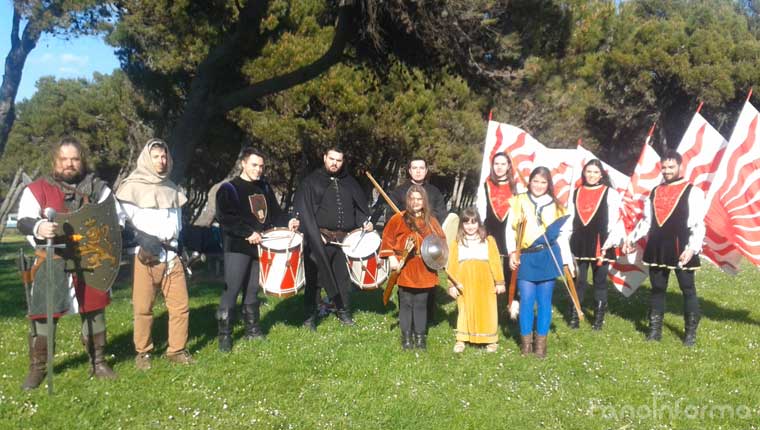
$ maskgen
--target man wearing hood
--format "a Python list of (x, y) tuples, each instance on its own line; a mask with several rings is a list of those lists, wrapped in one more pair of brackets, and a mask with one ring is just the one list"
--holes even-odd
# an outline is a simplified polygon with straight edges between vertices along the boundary
[(188, 199), (169, 178), (172, 167), (172, 159), (166, 143), (159, 139), (150, 139), (141, 152), (135, 170), (121, 183), (116, 194), (134, 231), (138, 246), (134, 262), (133, 295), (134, 333), (133, 338), (136, 351), (136, 367), (141, 370), (151, 369), (151, 357), (154, 347), (151, 335), (153, 316), (152, 310), (158, 288), (162, 292), (168, 312), (168, 345), (165, 357), (173, 363), (190, 364), (194, 361), (186, 348), (189, 322), (189, 300), (184, 270), (178, 255), (178, 240), (182, 224), (181, 209)]
[(307, 176), (298, 188), (294, 200), (295, 211), (301, 215), (301, 227), (304, 232), (309, 255), (305, 262), (306, 273), (305, 302), (306, 319), (304, 325), (312, 331), (316, 330), (317, 308), (317, 300), (320, 287), (325, 289), (331, 300), (336, 304), (336, 316), (344, 325), (354, 325), (350, 307), (350, 296), (351, 284), (346, 259), (340, 244), (349, 232), (359, 227), (371, 232), (373, 225), (368, 221), (369, 213), (366, 197), (355, 179), (346, 173), (344, 166), (344, 152), (337, 148), (329, 148), (323, 156), (324, 165)]
[[(51, 208), (60, 213), (75, 212), (86, 204), (103, 202), (112, 193), (106, 183), (87, 171), (87, 164), (83, 148), (79, 141), (71, 137), (64, 137), (52, 148), (53, 176), (39, 179), (29, 184), (22, 194), (19, 205), (19, 215), (18, 230), (26, 235), (32, 244), (43, 244), (47, 238), (59, 242), (56, 233), (57, 224), (45, 218), (45, 208)], [(116, 375), (106, 362), (104, 352), (106, 337), (105, 309), (110, 302), (110, 292), (99, 290), (74, 279), (69, 274), (66, 281), (74, 293), (68, 297), (67, 309), (71, 312), (79, 312), (82, 320), (82, 341), (90, 357), (90, 375), (100, 378), (113, 379)], [(46, 321), (46, 315), (28, 315), (33, 322), (29, 338), (30, 356), (30, 369), (22, 388), (26, 390), (37, 388), (44, 378), (47, 361), (47, 336), (53, 336), (57, 320), (60, 314), (56, 313), (52, 328)], [(37, 290), (34, 286), (31, 290), (30, 301), (34, 301)]]

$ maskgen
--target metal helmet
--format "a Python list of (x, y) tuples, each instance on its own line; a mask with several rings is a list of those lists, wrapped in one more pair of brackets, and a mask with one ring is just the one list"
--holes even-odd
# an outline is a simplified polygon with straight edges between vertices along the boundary
[(421, 246), (420, 253), (425, 265), (432, 270), (441, 270), (446, 266), (448, 258), (448, 247), (445, 240), (434, 234), (430, 234), (424, 238)]

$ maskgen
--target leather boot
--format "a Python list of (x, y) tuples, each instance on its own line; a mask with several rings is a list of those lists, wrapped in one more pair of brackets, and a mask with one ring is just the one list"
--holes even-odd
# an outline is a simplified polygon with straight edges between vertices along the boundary
[(415, 345), (414, 345), (416, 349), (426, 350), (426, 341), (427, 335), (424, 333), (416, 333), (414, 336)]
[(46, 374), (47, 356), (47, 336), (33, 336), (29, 335), (29, 347), (30, 357), (29, 372), (25, 380), (22, 385), (22, 390), (31, 390), (37, 388), (42, 382)]
[(317, 328), (316, 324), (317, 322), (317, 312), (316, 310), (308, 314), (307, 318), (303, 321), (303, 326), (313, 332), (316, 332)]
[(533, 333), (521, 336), (520, 352), (522, 356), (527, 356), (533, 353)]
[(699, 313), (685, 313), (684, 317), (685, 325), (685, 336), (683, 342), (684, 345), (688, 347), (694, 346), (696, 342), (697, 329), (700, 319)]
[(601, 301), (597, 301), (595, 309), (595, 318), (594, 322), (592, 326), (592, 330), (601, 330), (603, 326), (604, 322), (605, 315), (607, 310), (607, 302)]
[(663, 317), (663, 313), (657, 313), (650, 311), (649, 322), (649, 332), (646, 338), (647, 341), (660, 341), (662, 336)]
[(347, 326), (351, 326), (355, 325), (355, 323), (353, 319), (350, 311), (346, 309), (337, 309), (336, 311), (336, 315), (342, 324)]
[(536, 356), (541, 359), (545, 358), (547, 349), (547, 336), (543, 336), (535, 335), (535, 341), (533, 347), (534, 352)]
[(220, 352), (230, 352), (233, 344), (232, 335), (232, 317), (231, 312), (224, 310), (218, 310), (216, 315), (218, 324), (218, 348)]
[(264, 334), (259, 325), (260, 317), (260, 311), (258, 307), (254, 305), (244, 305), (242, 314), (245, 327), (244, 339), (248, 340), (259, 339), (264, 339)]
[(105, 331), (92, 335), (82, 336), (81, 340), (89, 356), (91, 367), (89, 374), (90, 377), (94, 376), (98, 378), (107, 379), (116, 379), (117, 375), (108, 365), (105, 359), (105, 354), (104, 350), (106, 342), (106, 332)]
[(405, 350), (409, 350), (413, 349), (414, 345), (413, 344), (413, 339), (412, 332), (402, 332), (401, 341), (402, 349)]
[(575, 307), (573, 303), (571, 302), (569, 306), (570, 310), (569, 311), (570, 318), (569, 319), (569, 327), (572, 329), (578, 329), (579, 327), (579, 316)]

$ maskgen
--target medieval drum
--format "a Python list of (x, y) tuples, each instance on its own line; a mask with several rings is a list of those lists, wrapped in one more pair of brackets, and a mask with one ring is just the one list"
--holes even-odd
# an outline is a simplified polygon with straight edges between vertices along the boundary
[(262, 235), (262, 241), (258, 246), (260, 270), (259, 276), (260, 284), (266, 294), (281, 297), (288, 297), (296, 294), (303, 286), (305, 282), (303, 263), (303, 235), (283, 228), (275, 228), (265, 231)]
[(361, 289), (373, 289), (377, 288), (387, 279), (389, 271), (387, 260), (378, 258), (378, 252), (381, 242), (381, 236), (374, 232), (365, 232), (361, 229), (356, 229), (348, 234), (342, 242), (342, 247), (346, 257), (351, 281)]

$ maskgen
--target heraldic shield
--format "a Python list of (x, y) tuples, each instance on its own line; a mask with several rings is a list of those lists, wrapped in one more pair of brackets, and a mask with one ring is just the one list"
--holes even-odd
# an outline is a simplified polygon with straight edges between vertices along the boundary
[(118, 273), (120, 264), (122, 247), (121, 234), (113, 194), (110, 194), (103, 202), (96, 204), (87, 204), (75, 212), (59, 214), (56, 219), (58, 226), (56, 234), (63, 238), (66, 247), (60, 251), (65, 261), (65, 271), (75, 276), (89, 286), (104, 291), (110, 289), (114, 282)]

